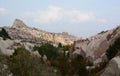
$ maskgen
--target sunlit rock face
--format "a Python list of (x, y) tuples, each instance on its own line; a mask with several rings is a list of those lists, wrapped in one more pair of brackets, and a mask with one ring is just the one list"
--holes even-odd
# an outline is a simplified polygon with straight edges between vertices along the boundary
[(27, 28), (27, 25), (22, 21), (18, 19), (15, 19), (14, 24), (13, 22), (12, 28), (17, 28), (18, 29), (23, 28)]
[[(11, 27), (0, 27), (0, 30), (2, 30), (2, 28), (4, 28), (7, 32), (11, 38), (11, 41), (10, 39), (4, 40), (0, 37), (0, 54), (11, 55), (13, 54), (15, 48), (22, 46), (24, 46), (26, 49), (30, 50), (32, 49), (28, 47), (30, 46), (33, 47), (35, 43), (36, 44), (40, 44), (44, 42), (50, 42), (56, 44), (62, 43), (63, 45), (72, 44), (76, 39), (77, 41), (77, 37), (70, 35), (66, 32), (60, 33), (52, 33), (42, 30), (41, 30), (34, 28), (28, 27), (22, 20), (16, 19), (14, 20), (16, 21), (14, 21), (12, 26)], [(17, 42), (15, 41), (18, 40)]]
[(100, 76), (120, 76), (120, 56), (118, 56), (114, 58), (109, 62), (109, 64), (102, 75)]
[[(77, 54), (78, 54), (82, 55), (82, 56), (87, 58), (88, 59), (90, 58), (88, 57), (93, 58), (89, 60), (93, 60), (93, 63), (96, 64), (105, 60), (102, 59), (105, 59), (105, 53), (106, 51), (109, 47), (114, 41), (116, 38), (120, 37), (120, 26), (117, 27), (117, 28), (106, 31), (102, 31), (102, 32), (96, 35), (89, 38), (85, 39), (78, 40), (74, 42), (74, 45), (70, 51), (70, 56), (71, 58), (75, 56)], [(83, 55), (83, 51), (85, 54)], [(82, 54), (81, 52), (82, 50)]]
[(67, 45), (68, 44), (72, 44), (75, 40), (79, 39), (77, 37), (70, 35), (66, 32), (60, 33), (53, 33), (42, 30), (41, 30), (34, 28), (29, 27), (22, 21), (18, 19), (16, 19), (13, 24), (11, 28), (6, 28), (6, 29), (10, 35), (13, 39), (21, 39), (25, 41), (25, 40), (28, 41), (33, 41), (31, 40), (36, 41), (34, 40), (40, 41), (44, 40), (49, 41), (51, 41), (55, 43), (61, 43)]

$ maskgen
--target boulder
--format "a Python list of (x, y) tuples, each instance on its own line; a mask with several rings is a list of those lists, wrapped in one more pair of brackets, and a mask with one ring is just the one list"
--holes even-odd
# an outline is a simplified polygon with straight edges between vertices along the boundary
[(114, 58), (109, 62), (109, 64), (101, 76), (120, 76), (120, 56), (118, 56)]
[[(72, 46), (73, 50), (72, 48), (69, 53), (70, 53), (70, 57), (73, 58), (76, 54), (80, 54), (81, 55), (84, 57), (85, 55), (86, 57), (84, 58), (87, 58), (87, 60), (93, 60), (94, 63), (95, 61), (95, 65), (102, 62), (107, 60), (105, 55), (106, 51), (109, 47), (110, 45), (114, 43), (115, 40), (119, 37), (120, 37), (120, 26), (116, 27), (116, 28), (103, 32), (89, 38), (85, 39), (83, 39), (75, 41), (73, 47)], [(83, 56), (83, 52), (86, 54)], [(81, 51), (82, 51), (83, 51), (82, 53)]]

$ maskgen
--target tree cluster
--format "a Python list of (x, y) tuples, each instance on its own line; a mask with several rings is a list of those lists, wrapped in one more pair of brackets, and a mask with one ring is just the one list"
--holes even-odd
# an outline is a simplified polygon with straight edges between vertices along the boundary
[(4, 38), (3, 39), (3, 40), (10, 39), (11, 39), (11, 38), (7, 32), (3, 27), (2, 30), (0, 32), (0, 37)]
[(112, 45), (109, 45), (111, 46), (107, 49), (106, 54), (109, 60), (116, 56), (117, 52), (118, 53), (120, 49), (120, 37), (116, 39)]

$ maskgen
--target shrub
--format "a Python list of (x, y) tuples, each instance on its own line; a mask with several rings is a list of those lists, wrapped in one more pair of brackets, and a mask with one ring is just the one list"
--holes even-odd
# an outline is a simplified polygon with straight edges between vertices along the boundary
[(2, 30), (0, 32), (0, 38), (1, 36), (4, 40), (8, 39), (11, 39), (7, 32), (3, 27)]
[(114, 56), (115, 58), (115, 56), (118, 52), (120, 48), (120, 36), (119, 39), (118, 37), (112, 45), (109, 45), (111, 46), (107, 49), (106, 54), (109, 60), (113, 58)]
[(58, 46), (58, 48), (62, 48), (63, 47), (61, 43), (59, 43)]
[(88, 76), (88, 71), (86, 69), (85, 63), (86, 63), (85, 59), (80, 55), (76, 55), (78, 56), (76, 58), (72, 60), (71, 64), (72, 66), (70, 67), (74, 69), (72, 69), (74, 73), (74, 74), (78, 74), (80, 76)]
[(2, 55), (0, 55), (0, 76), (7, 76), (11, 74), (11, 73), (6, 64), (7, 64), (8, 60), (7, 62), (8, 56)]
[(10, 56), (8, 65), (10, 70), (13, 74), (13, 75), (18, 76), (59, 76), (57, 73), (53, 72), (53, 68), (49, 67), (48, 66), (41, 63), (41, 59), (40, 58), (36, 56), (32, 56), (29, 51), (24, 48), (17, 48), (19, 49), (15, 49), (15, 53), (11, 56)]
[(57, 48), (52, 45), (48, 43), (44, 44), (39, 47), (40, 46), (36, 46), (35, 45), (34, 50), (39, 50), (37, 51), (41, 54), (40, 55), (44, 56), (42, 55), (46, 55), (49, 60), (53, 60), (58, 56), (59, 56), (58, 48)]
[(41, 71), (40, 67), (41, 69), (41, 63), (39, 58), (32, 56), (31, 55), (29, 51), (24, 48), (17, 48), (19, 49), (15, 49), (15, 53), (10, 57), (8, 67), (9, 65), (9, 68), (14, 75), (17, 76), (40, 76)]

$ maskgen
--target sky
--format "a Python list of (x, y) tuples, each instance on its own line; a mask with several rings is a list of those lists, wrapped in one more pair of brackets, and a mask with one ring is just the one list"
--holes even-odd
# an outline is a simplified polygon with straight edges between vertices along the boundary
[(26, 24), (31, 27), (33, 27), (51, 32), (56, 32), (54, 33), (63, 32), (67, 32), (73, 35), (80, 37), (89, 37), (95, 35), (100, 32), (104, 30), (108, 30), (117, 27), (119, 24), (120, 26), (120, 0), (0, 0), (0, 26), (12, 26), (13, 23), (15, 19), (19, 19), (23, 21)]

